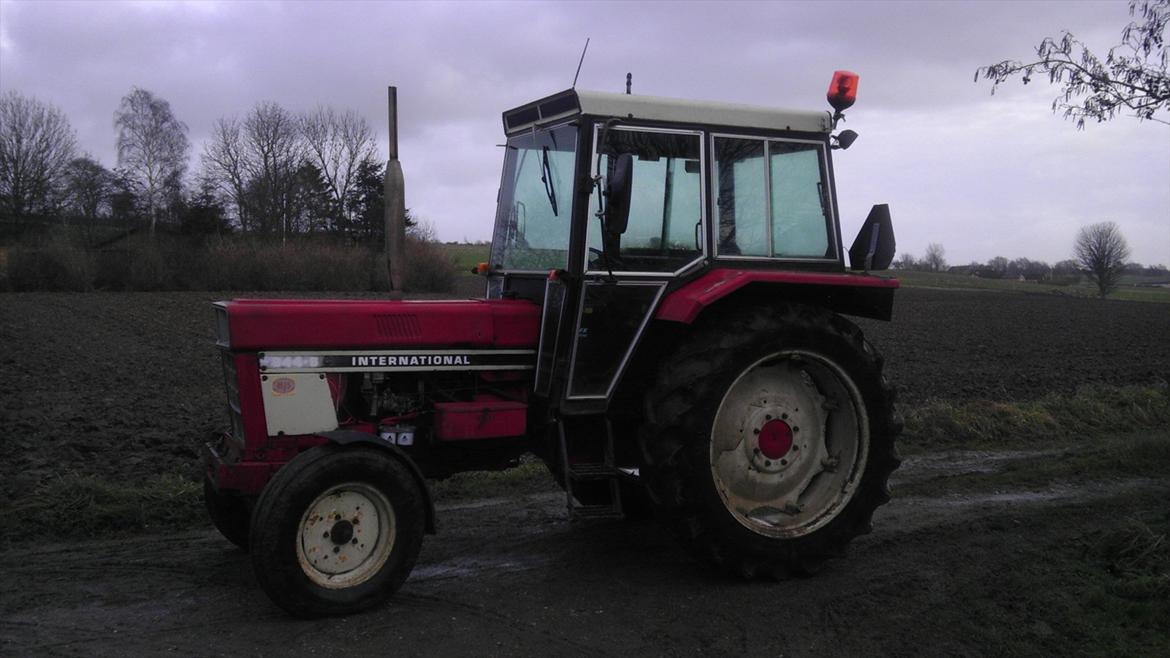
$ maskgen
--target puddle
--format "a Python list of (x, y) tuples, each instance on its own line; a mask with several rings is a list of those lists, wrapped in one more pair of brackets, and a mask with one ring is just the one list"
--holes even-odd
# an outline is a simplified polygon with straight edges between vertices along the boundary
[(409, 582), (419, 582), (478, 576), (482, 574), (490, 573), (495, 574), (526, 571), (543, 566), (548, 560), (534, 555), (525, 557), (513, 556), (502, 558), (482, 557), (449, 559), (435, 564), (416, 565), (409, 578)]

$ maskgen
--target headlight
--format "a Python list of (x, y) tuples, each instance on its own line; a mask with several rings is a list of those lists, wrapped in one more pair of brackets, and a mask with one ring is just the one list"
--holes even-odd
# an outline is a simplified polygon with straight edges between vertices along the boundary
[(230, 349), (230, 325), (227, 310), (221, 303), (215, 303), (214, 305), (216, 316), (216, 339), (217, 345)]

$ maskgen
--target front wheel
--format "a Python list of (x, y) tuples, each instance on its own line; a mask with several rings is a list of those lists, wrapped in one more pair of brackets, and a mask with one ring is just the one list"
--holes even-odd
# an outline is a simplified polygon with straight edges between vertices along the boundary
[(308, 617), (349, 614), (378, 605), (395, 592), (407, 578), (420, 551), (425, 521), (422, 492), (410, 472), (395, 457), (375, 448), (322, 446), (300, 454), (279, 471), (260, 496), (252, 521), (251, 543), (254, 569), (261, 586), (274, 602), (295, 616)]
[(251, 510), (243, 497), (220, 493), (215, 487), (208, 476), (204, 476), (203, 493), (205, 507), (212, 522), (221, 535), (240, 548), (247, 551)]
[(892, 406), (893, 394), (881, 374), (881, 359), (853, 324), (824, 310), (795, 305), (777, 309), (741, 309), (708, 319), (665, 361), (646, 399), (647, 422), (641, 437), (651, 495), (660, 515), (672, 523), (697, 554), (721, 567), (747, 576), (812, 571), (828, 558), (840, 555), (855, 536), (868, 532), (873, 511), (889, 499), (886, 480), (899, 463), (892, 444), (902, 425)]

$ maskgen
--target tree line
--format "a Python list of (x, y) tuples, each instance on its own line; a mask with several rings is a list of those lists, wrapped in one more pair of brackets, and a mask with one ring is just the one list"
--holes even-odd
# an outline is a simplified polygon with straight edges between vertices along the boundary
[(943, 245), (931, 242), (921, 258), (909, 253), (902, 253), (892, 265), (894, 269), (905, 271), (943, 272), (962, 274), (993, 279), (1013, 279), (1070, 284), (1080, 282), (1084, 276), (1098, 287), (1099, 294), (1103, 297), (1116, 289), (1123, 275), (1141, 275), (1170, 279), (1170, 270), (1160, 264), (1148, 266), (1128, 261), (1130, 250), (1118, 226), (1113, 222), (1103, 222), (1081, 227), (1074, 242), (1073, 257), (1053, 264), (1026, 258), (1009, 259), (1000, 255), (984, 263), (973, 261), (966, 265), (948, 266)]
[(148, 227), (152, 236), (160, 224), (192, 235), (232, 232), (285, 239), (294, 234), (329, 234), (361, 241), (381, 239), (383, 232), (383, 163), (377, 160), (374, 134), (368, 122), (353, 110), (322, 107), (303, 113), (292, 112), (273, 102), (260, 102), (242, 117), (230, 116), (218, 118), (200, 155), (197, 171), (188, 172), (191, 150), (187, 126), (176, 116), (166, 100), (145, 89), (134, 88), (123, 97), (113, 116), (118, 159), (112, 170), (77, 147), (76, 134), (64, 113), (55, 106), (12, 90), (0, 96), (0, 223), (18, 234), (23, 226), (50, 223), (112, 224)]

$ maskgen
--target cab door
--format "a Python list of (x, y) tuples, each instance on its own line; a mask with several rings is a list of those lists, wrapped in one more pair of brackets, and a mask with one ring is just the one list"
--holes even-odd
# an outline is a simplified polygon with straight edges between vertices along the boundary
[(568, 331), (561, 338), (568, 341), (568, 370), (563, 399), (608, 404), (667, 287), (674, 278), (700, 267), (707, 253), (703, 164), (703, 136), (702, 132), (649, 128), (598, 126), (594, 136), (594, 161), (604, 180), (609, 180), (621, 154), (629, 154), (632, 168), (628, 219), (620, 231), (605, 231), (597, 213), (605, 205), (600, 189), (591, 193), (583, 275), (576, 283), (579, 289), (560, 297), (573, 303), (559, 310)]

